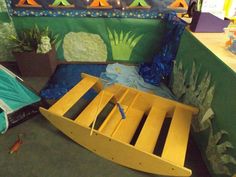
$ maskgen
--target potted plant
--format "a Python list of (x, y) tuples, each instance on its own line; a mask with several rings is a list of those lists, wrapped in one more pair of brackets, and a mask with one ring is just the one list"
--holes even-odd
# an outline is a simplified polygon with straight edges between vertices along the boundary
[(57, 65), (56, 54), (55, 48), (54, 45), (56, 41), (57, 37), (57, 35), (53, 35), (51, 31), (50, 32), (48, 27), (41, 29), (36, 25), (33, 28), (29, 29), (27, 29), (18, 34), (18, 36), (10, 36), (11, 42), (12, 40), (15, 45), (13, 45), (13, 47), (12, 52), (15, 57), (17, 64), (22, 75), (23, 76), (50, 76), (54, 71)]

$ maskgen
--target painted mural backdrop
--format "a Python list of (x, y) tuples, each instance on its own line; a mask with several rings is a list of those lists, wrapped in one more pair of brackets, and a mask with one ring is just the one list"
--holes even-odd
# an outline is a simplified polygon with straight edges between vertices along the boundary
[(194, 38), (190, 32), (185, 31), (182, 37), (172, 74), (172, 81), (170, 85), (172, 92), (174, 93), (178, 100), (187, 104), (193, 105), (199, 108), (199, 114), (193, 119), (192, 124), (193, 129), (192, 134), (196, 141), (212, 177), (236, 177), (236, 136), (235, 131), (236, 119), (236, 113), (235, 109), (236, 105), (236, 96), (235, 92), (236, 88), (236, 73), (223, 63), (200, 42)]
[(161, 12), (168, 10), (172, 10), (185, 11), (187, 10), (189, 0), (6, 0), (9, 9), (10, 15), (23, 16), (78, 16), (83, 17), (87, 16), (96, 17), (123, 17), (146, 18), (157, 18), (156, 13)]
[(10, 40), (9, 42), (8, 36), (9, 36), (16, 33), (15, 32), (14, 26), (10, 17), (8, 16), (6, 4), (4, 0), (0, 0), (0, 61), (13, 60), (13, 57), (10, 51), (11, 45)]
[[(152, 58), (159, 49), (161, 43), (162, 35), (165, 31), (165, 27), (161, 21), (165, 12), (170, 10), (187, 11), (188, 0), (6, 0), (9, 13), (13, 19), (17, 34), (28, 28), (30, 28), (36, 24), (40, 27), (50, 27), (54, 33), (58, 33), (60, 37), (56, 46), (57, 55), (58, 59), (69, 61), (96, 61), (100, 62), (111, 61), (133, 62), (137, 63), (152, 59)], [(24, 18), (29, 15), (30, 18)], [(73, 17), (81, 17), (79, 18), (71, 18)], [(17, 18), (18, 15), (22, 18)]]
[(17, 32), (20, 33), (26, 29), (32, 28), (36, 24), (40, 27), (47, 27), (54, 32), (52, 34), (59, 34), (59, 36), (56, 44), (57, 58), (60, 60), (64, 60), (69, 62), (74, 61), (79, 62), (83, 61), (98, 62), (104, 62), (108, 61), (110, 62), (119, 61), (133, 63), (140, 63), (146, 60), (151, 60), (160, 49), (162, 42), (163, 35), (166, 31), (166, 26), (161, 19), (156, 19), (111, 18), (92, 18), (84, 17), (86, 18), (58, 17), (13, 17), (14, 24)]

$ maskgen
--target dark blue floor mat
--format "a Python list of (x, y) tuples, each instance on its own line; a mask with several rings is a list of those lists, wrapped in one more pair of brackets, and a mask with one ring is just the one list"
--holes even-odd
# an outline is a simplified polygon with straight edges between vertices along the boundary
[[(81, 80), (81, 73), (85, 73), (99, 77), (102, 72), (105, 72), (106, 68), (107, 65), (103, 64), (62, 64), (57, 67), (57, 68), (55, 72), (51, 78), (50, 79), (46, 86), (41, 92), (40, 94), (42, 98), (47, 99), (59, 99)], [(90, 97), (92, 93), (90, 92), (91, 93), (84, 97)]]

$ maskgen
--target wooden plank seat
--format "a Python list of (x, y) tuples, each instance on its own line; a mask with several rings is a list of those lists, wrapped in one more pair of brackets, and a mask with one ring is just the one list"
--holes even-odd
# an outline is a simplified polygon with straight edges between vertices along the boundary
[[(114, 95), (112, 93), (104, 91), (101, 91), (95, 98), (80, 114), (75, 120), (75, 122), (81, 125), (86, 126), (90, 126), (93, 121), (95, 116), (100, 113), (103, 109), (108, 103), (112, 98)], [(102, 101), (98, 109), (97, 104), (98, 106), (101, 99), (102, 99)]]
[[(163, 175), (176, 176), (191, 176), (191, 170), (184, 167), (184, 164), (188, 140), (191, 121), (193, 115), (198, 113), (198, 109), (181, 103), (163, 98), (131, 88), (126, 87), (118, 84), (115, 84), (106, 88), (102, 89), (101, 81), (97, 78), (83, 73), (84, 79), (73, 88), (64, 96), (48, 109), (40, 108), (40, 112), (55, 126), (77, 143), (99, 155), (116, 163), (123, 165), (127, 167), (146, 172)], [(93, 86), (99, 93), (78, 116), (75, 120), (62, 116)], [(161, 154), (159, 155), (154, 154), (154, 148), (159, 146), (158, 139), (164, 124), (163, 123), (167, 116), (172, 116), (171, 121)], [(109, 102), (113, 102), (114, 106), (110, 113), (107, 114), (100, 126), (97, 130), (93, 130), (92, 123), (96, 124), (98, 114), (104, 109)], [(118, 106), (119, 102), (127, 118), (123, 119)], [(91, 131), (95, 132), (90, 136)], [(131, 143), (135, 138), (135, 142)]]
[(150, 112), (147, 118), (139, 136), (136, 142), (135, 147), (141, 150), (146, 152), (153, 153), (155, 147), (157, 142), (158, 137), (162, 127), (162, 125), (166, 115), (166, 111), (162, 109), (158, 109), (154, 107), (152, 107)]

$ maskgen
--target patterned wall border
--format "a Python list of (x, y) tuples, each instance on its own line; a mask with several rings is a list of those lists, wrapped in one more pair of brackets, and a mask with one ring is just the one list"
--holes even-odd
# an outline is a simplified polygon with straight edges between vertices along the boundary
[(56, 16), (77, 17), (97, 17), (118, 18), (129, 18), (150, 19), (159, 19), (163, 17), (164, 13), (159, 10), (155, 9), (151, 10), (136, 9), (130, 10), (120, 10), (116, 9), (106, 10), (86, 9), (53, 9), (49, 10), (43, 9), (45, 10), (29, 9), (13, 9), (11, 5), (11, 0), (6, 0), (7, 5), (9, 14), (12, 16), (37, 16), (35, 17), (43, 16), (56, 17)]

